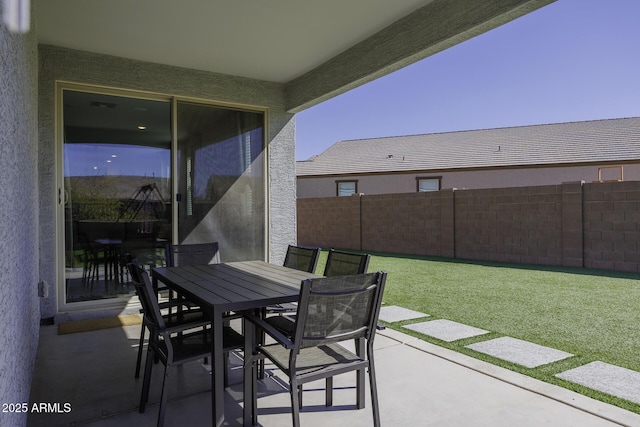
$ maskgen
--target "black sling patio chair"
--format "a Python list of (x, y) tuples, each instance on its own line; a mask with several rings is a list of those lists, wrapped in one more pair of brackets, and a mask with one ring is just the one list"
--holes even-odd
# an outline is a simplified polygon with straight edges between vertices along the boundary
[[(143, 413), (148, 400), (154, 356), (165, 365), (157, 425), (159, 427), (163, 427), (167, 398), (165, 387), (166, 379), (168, 375), (168, 368), (180, 365), (189, 362), (210, 357), (212, 346), (212, 334), (210, 328), (199, 328), (194, 330), (192, 325), (178, 325), (170, 326), (166, 324), (160, 311), (150, 279), (146, 271), (134, 264), (128, 264), (129, 269), (136, 271), (136, 276), (142, 279), (141, 283), (133, 282), (142, 302), (146, 320), (152, 336), (149, 342), (139, 409), (139, 413)], [(230, 351), (244, 348), (244, 337), (230, 327), (223, 326), (223, 343), (225, 359)]]
[[(312, 279), (302, 281), (294, 332), (289, 338), (260, 317), (247, 315), (247, 320), (256, 324), (258, 333), (264, 331), (277, 342), (258, 346), (248, 363), (253, 373), (249, 374), (253, 382), (251, 401), (244, 404), (252, 404), (253, 424), (257, 423), (256, 414), (257, 406), (255, 365), (262, 356), (268, 358), (289, 377), (293, 426), (299, 427), (300, 388), (304, 383), (326, 378), (326, 406), (332, 405), (332, 379), (336, 375), (352, 371), (368, 370), (374, 426), (380, 426), (380, 421), (374, 361), (373, 342), (387, 273), (382, 271), (377, 273)], [(364, 407), (364, 385), (359, 374), (357, 388), (357, 408)], [(351, 352), (339, 343), (348, 340), (356, 340), (356, 352)]]
[[(331, 249), (328, 254), (323, 276), (327, 277), (362, 274), (367, 272), (370, 256), (369, 254), (361, 254), (339, 251)], [(267, 321), (273, 326), (282, 332), (289, 335), (293, 332), (294, 322), (291, 317), (281, 316), (271, 316)], [(289, 314), (295, 312), (295, 310), (288, 310)]]
[(370, 255), (347, 252), (330, 249), (328, 255), (323, 275), (328, 277), (335, 276), (359, 274), (366, 273), (370, 259)]
[(306, 272), (314, 273), (319, 259), (320, 248), (312, 248), (299, 246), (289, 245), (287, 251), (283, 265), (287, 267)]
[(167, 244), (166, 249), (167, 267), (179, 266), (203, 265), (220, 263), (219, 245), (216, 241), (212, 243), (186, 244)]
[[(289, 245), (283, 262), (283, 266), (310, 273), (314, 273), (316, 269), (320, 253), (320, 248), (311, 248)], [(297, 303), (283, 303), (269, 306), (263, 309), (262, 314), (264, 319), (270, 314), (278, 314), (280, 316), (287, 314), (294, 314), (297, 310)], [(264, 378), (264, 361), (261, 361), (258, 372), (259, 378)], [(286, 318), (279, 320), (285, 325), (292, 328), (292, 322)], [(264, 333), (260, 341), (264, 343)]]
[[(191, 328), (198, 327), (205, 327), (211, 323), (210, 318), (200, 309), (184, 301), (176, 300), (169, 302), (158, 303), (155, 291), (152, 296), (160, 310), (169, 309), (169, 313), (162, 316), (163, 321), (167, 327), (172, 328), (178, 326), (182, 326)], [(155, 339), (158, 333), (154, 330), (155, 324), (149, 322), (145, 309), (145, 303), (138, 287), (136, 287), (136, 292), (143, 308), (140, 311), (143, 316), (143, 321), (141, 327), (135, 373), (135, 378), (139, 377), (141, 365), (145, 334), (149, 330), (149, 339)], [(126, 265), (134, 285), (143, 283), (144, 279), (142, 273), (144, 272), (135, 258)], [(181, 310), (183, 304), (186, 304), (185, 310)], [(176, 309), (176, 312), (172, 312), (171, 309)]]
[[(218, 241), (210, 243), (182, 244), (169, 244), (165, 245), (166, 263), (166, 267), (187, 266), (192, 266), (214, 264), (220, 263), (220, 254)], [(173, 292), (169, 290), (169, 301), (173, 304), (175, 297)], [(184, 306), (194, 308), (195, 304), (188, 302)], [(181, 299), (179, 295), (177, 299)]]
[[(334, 250), (330, 248), (327, 258), (323, 275), (328, 277), (348, 275), (363, 274), (367, 272), (370, 256), (369, 254), (361, 254)], [(272, 316), (267, 318), (267, 322), (287, 335), (291, 335), (295, 326), (294, 319), (291, 317), (295, 314), (295, 310), (290, 310), (287, 316)], [(261, 379), (264, 375), (264, 367), (262, 365), (259, 372)]]
[[(320, 253), (320, 248), (312, 248), (289, 245), (286, 254), (283, 266), (306, 272), (313, 273), (315, 272)], [(297, 309), (297, 305), (293, 303), (285, 303), (266, 307), (266, 314), (273, 313), (283, 314), (286, 313), (294, 313)]]
[[(165, 244), (166, 267), (204, 265), (220, 263), (220, 255), (218, 241), (211, 243), (185, 244)], [(171, 292), (170, 297), (171, 300)]]

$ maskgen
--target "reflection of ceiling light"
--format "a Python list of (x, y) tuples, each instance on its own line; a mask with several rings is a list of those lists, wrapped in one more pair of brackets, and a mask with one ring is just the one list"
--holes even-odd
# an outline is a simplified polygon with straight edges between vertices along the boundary
[(146, 128), (147, 127), (143, 125), (139, 125), (138, 128), (140, 130), (145, 130)]
[(118, 156), (114, 154), (111, 155), (112, 158), (116, 158)]
[(112, 160), (108, 160), (105, 162), (110, 163), (112, 162)]
[(94, 166), (93, 169), (96, 170), (99, 168), (96, 166)]

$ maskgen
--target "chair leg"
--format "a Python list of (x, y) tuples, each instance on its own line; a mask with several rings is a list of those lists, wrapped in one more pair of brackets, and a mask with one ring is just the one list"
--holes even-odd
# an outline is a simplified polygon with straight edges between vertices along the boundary
[(145, 328), (144, 324), (142, 325), (141, 326), (141, 333), (140, 337), (139, 344), (137, 359), (135, 374), (135, 378), (139, 378), (140, 371), (141, 365), (142, 354), (143, 350), (145, 333)]
[(297, 386), (298, 404), (298, 408), (301, 409), (302, 409), (303, 405), (303, 388), (302, 384), (301, 384)]
[(325, 392), (326, 407), (328, 407), (332, 406), (333, 402), (333, 377), (327, 377), (326, 379)]
[[(366, 377), (365, 367), (356, 370), (356, 405), (357, 409), (363, 409), (365, 406), (365, 383)], [(364, 357), (365, 353), (365, 340), (362, 338), (355, 340), (356, 348), (356, 354), (360, 357)]]
[(374, 427), (380, 427), (380, 415), (378, 402), (377, 383), (375, 373), (375, 369), (373, 357), (373, 352), (370, 352), (368, 357), (369, 361), (369, 376), (371, 396)]
[(163, 427), (166, 408), (167, 398), (167, 394), (165, 390), (165, 386), (166, 380), (168, 376), (168, 367), (165, 365), (162, 387), (161, 392), (161, 397), (159, 407), (159, 411), (157, 423), (157, 427)]
[(146, 404), (148, 400), (149, 390), (150, 387), (151, 373), (153, 365), (153, 352), (150, 347), (147, 352), (147, 356), (145, 364), (145, 369), (144, 373), (143, 384), (139, 408), (139, 413), (144, 413)]
[(293, 427), (300, 427), (300, 418), (299, 414), (301, 407), (301, 398), (302, 389), (301, 385), (296, 382), (292, 377), (290, 380), (290, 387), (291, 403), (292, 415)]

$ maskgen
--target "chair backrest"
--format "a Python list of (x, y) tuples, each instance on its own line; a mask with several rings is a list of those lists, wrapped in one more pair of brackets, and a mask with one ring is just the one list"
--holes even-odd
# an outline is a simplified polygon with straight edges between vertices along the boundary
[(137, 258), (132, 258), (129, 253), (124, 256), (126, 262), (126, 266), (128, 270), (132, 280), (133, 284), (140, 284), (143, 282), (143, 278), (141, 274), (142, 269)]
[(127, 264), (132, 280), (143, 309), (145, 322), (151, 327), (158, 329), (164, 329), (165, 325), (163, 320), (155, 293), (153, 289), (151, 281), (147, 272), (138, 264), (134, 259), (131, 263)]
[(350, 339), (365, 338), (372, 341), (375, 331), (387, 274), (384, 270), (376, 273), (308, 279), (302, 282), (296, 319), (296, 328), (293, 338), (294, 346), (293, 350), (295, 355), (302, 348), (338, 342)]
[(166, 249), (167, 266), (171, 267), (176, 266), (203, 265), (220, 263), (219, 247), (217, 242), (212, 243), (194, 244), (181, 244), (177, 245), (167, 244)]
[(307, 248), (290, 245), (288, 247), (283, 266), (306, 272), (314, 273), (318, 262), (320, 252), (320, 248)]
[(371, 255), (365, 254), (360, 254), (338, 251), (331, 249), (329, 252), (324, 272), (324, 276), (330, 277), (332, 276), (353, 275), (366, 273)]

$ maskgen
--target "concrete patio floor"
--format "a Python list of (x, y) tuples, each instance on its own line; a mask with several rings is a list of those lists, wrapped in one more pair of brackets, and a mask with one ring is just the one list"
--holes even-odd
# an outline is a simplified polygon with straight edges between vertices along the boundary
[[(613, 426), (640, 426), (640, 415), (589, 398), (584, 396), (425, 342), (387, 328), (376, 336), (376, 362), (382, 425), (458, 427), (475, 426), (507, 427), (572, 426), (580, 427)], [(137, 411), (141, 380), (133, 378), (140, 326), (131, 326), (57, 336), (57, 326), (42, 326), (31, 395), (31, 403), (69, 403), (71, 411), (64, 413), (29, 413), (28, 427), (45, 426), (139, 427), (155, 426), (162, 369), (160, 364), (155, 368), (149, 407), (143, 415)], [(210, 377), (206, 367), (196, 362), (174, 370), (167, 384), (169, 398), (165, 426), (211, 426)], [(302, 426), (372, 426), (370, 399), (363, 410), (355, 410), (355, 374), (347, 374), (336, 378), (333, 408), (324, 408), (324, 383), (305, 385)], [(261, 426), (291, 426), (288, 390), (277, 372), (268, 367), (273, 376), (260, 383), (258, 420)], [(231, 355), (231, 385), (226, 392), (226, 425), (242, 425), (242, 376), (240, 355)]]

